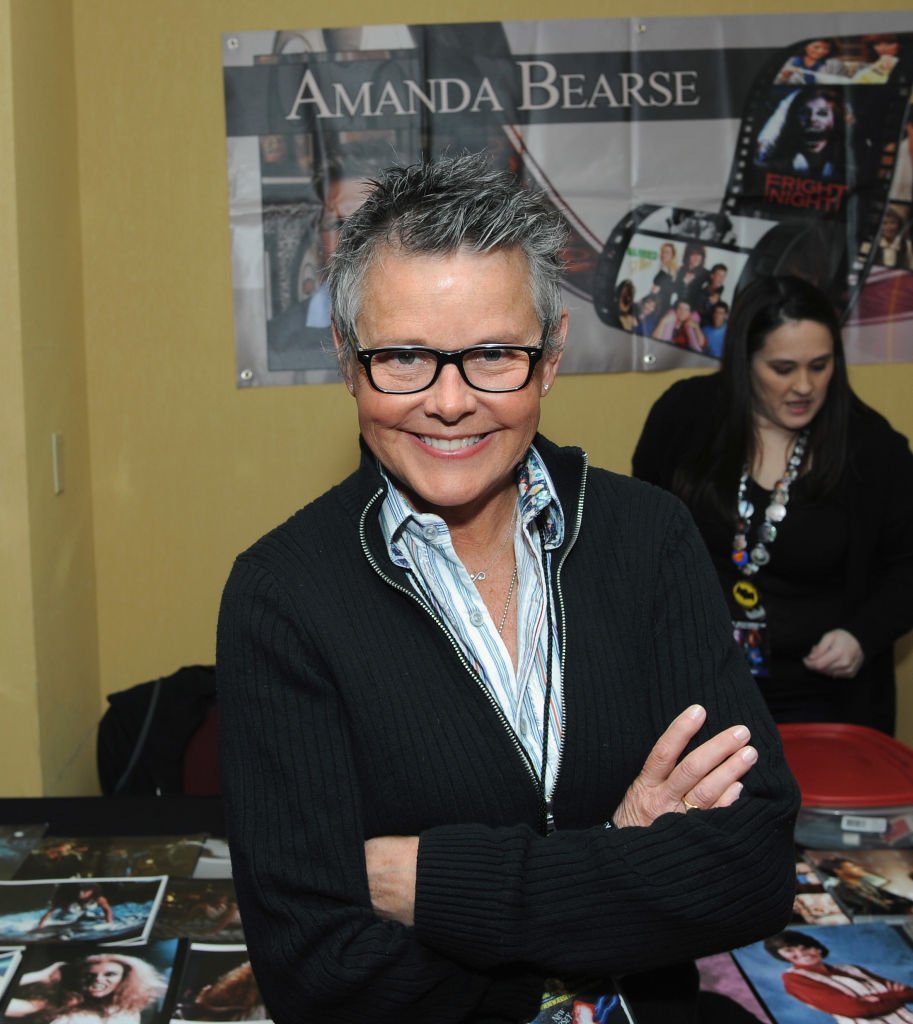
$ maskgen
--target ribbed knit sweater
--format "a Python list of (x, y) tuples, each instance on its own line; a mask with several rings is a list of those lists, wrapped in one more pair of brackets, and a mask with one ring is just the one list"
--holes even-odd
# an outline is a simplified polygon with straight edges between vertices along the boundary
[[(553, 563), (565, 701), (564, 738), (553, 805), (557, 831), (545, 835), (538, 787), (518, 744), (452, 638), (387, 554), (377, 519), (385, 484), (367, 453), (358, 472), (276, 528), (236, 560), (222, 599), (217, 652), (223, 781), (236, 883), (253, 966), (276, 1024), (531, 1021), (547, 977), (624, 975), (734, 947), (774, 932), (790, 917), (794, 879), (792, 832), (798, 799), (776, 732), (732, 638), (717, 580), (689, 514), (677, 500), (651, 486), (587, 466), (580, 450), (557, 448), (540, 436), (536, 440), (559, 494), (570, 528)], [(698, 743), (729, 724), (747, 723), (760, 756), (732, 808), (661, 816), (651, 827), (605, 828), (658, 736), (678, 713), (697, 701), (710, 712)], [(371, 911), (363, 840), (387, 834), (420, 835), (414, 928), (380, 919)]]

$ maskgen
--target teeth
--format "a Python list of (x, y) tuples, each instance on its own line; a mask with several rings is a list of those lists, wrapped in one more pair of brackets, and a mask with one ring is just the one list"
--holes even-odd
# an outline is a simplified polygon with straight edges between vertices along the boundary
[(452, 439), (443, 439), (420, 435), (420, 440), (425, 444), (437, 450), (448, 452), (461, 450), (479, 443), (484, 435), (476, 435), (468, 437)]

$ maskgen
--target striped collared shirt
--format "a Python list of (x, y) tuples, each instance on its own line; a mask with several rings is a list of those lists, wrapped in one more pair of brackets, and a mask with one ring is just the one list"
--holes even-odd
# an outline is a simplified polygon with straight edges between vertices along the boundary
[(541, 779), (543, 752), (543, 715), (547, 680), (546, 665), (548, 656), (547, 601), (551, 602), (552, 657), (545, 795), (550, 798), (555, 784), (563, 731), (561, 664), (553, 596), (549, 587), (551, 551), (562, 543), (565, 528), (563, 512), (547, 470), (539, 454), (531, 447), (524, 463), (518, 469), (518, 513), (514, 544), (518, 572), (515, 596), (517, 603), (517, 670), (487, 608), (453, 546), (448, 527), (439, 515), (417, 513), (387, 478), (389, 489), (380, 513), (381, 525), (392, 561), (409, 572), (415, 586), (449, 628), (525, 750), (536, 776)]

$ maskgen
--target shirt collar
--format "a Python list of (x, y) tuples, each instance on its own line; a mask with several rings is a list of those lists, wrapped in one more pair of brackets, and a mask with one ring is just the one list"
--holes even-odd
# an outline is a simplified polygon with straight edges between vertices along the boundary
[[(524, 460), (517, 468), (517, 481), (521, 520), (525, 526), (536, 519), (547, 549), (558, 548), (563, 542), (565, 534), (565, 518), (554, 484), (541, 456), (535, 447), (531, 446)], [(383, 466), (378, 462), (378, 468), (387, 485), (387, 492), (380, 511), (380, 522), (385, 541), (396, 564), (406, 564), (398, 558), (397, 541), (411, 522), (425, 529), (438, 523), (443, 531), (447, 529), (440, 517), (416, 512), (405, 497), (397, 490)]]

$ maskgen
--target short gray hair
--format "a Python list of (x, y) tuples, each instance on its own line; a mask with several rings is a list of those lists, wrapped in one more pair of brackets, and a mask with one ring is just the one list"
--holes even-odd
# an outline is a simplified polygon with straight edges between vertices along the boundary
[(355, 325), (360, 313), (364, 278), (382, 248), (389, 247), (406, 254), (450, 254), (462, 249), (478, 253), (518, 247), (525, 255), (529, 265), (531, 296), (545, 334), (545, 350), (557, 350), (563, 305), (560, 285), (563, 266), (561, 251), (569, 235), (565, 219), (542, 192), (525, 189), (512, 173), (494, 168), (483, 152), (387, 168), (369, 183), (373, 186), (362, 206), (346, 220), (330, 265), (329, 282), (333, 324), (344, 344), (341, 359), (348, 360), (356, 334)]

